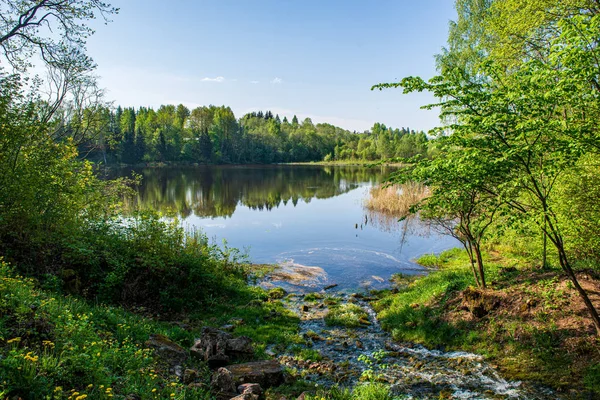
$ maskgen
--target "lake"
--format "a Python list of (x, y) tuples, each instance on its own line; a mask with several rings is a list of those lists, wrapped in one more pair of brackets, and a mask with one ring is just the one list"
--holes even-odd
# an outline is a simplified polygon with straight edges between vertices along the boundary
[(319, 267), (325, 272), (316, 279), (303, 284), (300, 290), (315, 290), (331, 284), (339, 285), (336, 289), (349, 290), (389, 287), (389, 279), (394, 273), (423, 274), (426, 270), (413, 262), (414, 258), (426, 253), (437, 253), (457, 245), (454, 239), (432, 233), (416, 219), (401, 222), (365, 211), (363, 203), (373, 185), (383, 182), (392, 170), (386, 167), (368, 168), (362, 167), (277, 165), (273, 166), (213, 166), (124, 169), (118, 172), (118, 176), (127, 176), (134, 172), (141, 175), (143, 179), (132, 205), (155, 209), (172, 216), (178, 216), (186, 229), (199, 229), (217, 243), (244, 250), (253, 263), (278, 263), (291, 268), (302, 266)]

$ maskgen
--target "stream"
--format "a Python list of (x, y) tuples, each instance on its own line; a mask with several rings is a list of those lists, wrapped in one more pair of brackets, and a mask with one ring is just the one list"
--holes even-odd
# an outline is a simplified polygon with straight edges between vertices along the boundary
[[(503, 379), (498, 372), (479, 355), (463, 352), (446, 352), (438, 350), (431, 350), (419, 345), (407, 343), (395, 343), (389, 334), (383, 330), (377, 320), (375, 312), (369, 304), (368, 299), (359, 294), (340, 293), (330, 293), (315, 302), (305, 302), (303, 296), (292, 293), (283, 302), (301, 317), (300, 330), (307, 342), (306, 349), (316, 350), (320, 354), (321, 360), (303, 360), (290, 354), (279, 356), (279, 361), (288, 367), (297, 369), (305, 379), (320, 386), (329, 387), (335, 385), (350, 387), (360, 382), (362, 376), (389, 384), (393, 394), (401, 398), (416, 399), (553, 399), (560, 398), (549, 389), (528, 383)], [(368, 321), (355, 328), (328, 326), (324, 319), (329, 310), (328, 304), (341, 303), (353, 303), (361, 307), (368, 316)]]

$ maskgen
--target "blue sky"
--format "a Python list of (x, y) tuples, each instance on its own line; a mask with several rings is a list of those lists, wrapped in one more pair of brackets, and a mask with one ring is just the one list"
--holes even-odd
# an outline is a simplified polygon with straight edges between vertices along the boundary
[(347, 0), (210, 0), (113, 0), (112, 4), (122, 9), (108, 26), (98, 26), (96, 34), (89, 40), (88, 50), (98, 64), (98, 73), (110, 99), (124, 106), (154, 106), (183, 103), (191, 108), (210, 104), (231, 106), (238, 117), (249, 111), (269, 109), (283, 116), (311, 117), (314, 122), (329, 122), (348, 129), (361, 131), (370, 128), (375, 121), (389, 126), (428, 130), (438, 124), (437, 112), (420, 110), (420, 106), (434, 100), (427, 94), (403, 95), (400, 90), (370, 92), (372, 84), (394, 81), (410, 75), (429, 77), (435, 74), (434, 56), (445, 44), (449, 21), (455, 18), (452, 0), (373, 0), (369, 1)]

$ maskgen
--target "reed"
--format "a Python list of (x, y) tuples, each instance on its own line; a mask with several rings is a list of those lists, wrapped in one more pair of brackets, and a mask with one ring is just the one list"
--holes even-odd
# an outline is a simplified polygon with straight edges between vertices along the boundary
[(383, 213), (394, 217), (401, 218), (408, 216), (410, 212), (410, 208), (429, 196), (429, 191), (423, 184), (410, 182), (405, 184), (395, 184), (391, 185), (385, 184), (381, 184), (374, 187), (370, 190), (369, 196), (365, 202), (365, 206), (368, 210)]

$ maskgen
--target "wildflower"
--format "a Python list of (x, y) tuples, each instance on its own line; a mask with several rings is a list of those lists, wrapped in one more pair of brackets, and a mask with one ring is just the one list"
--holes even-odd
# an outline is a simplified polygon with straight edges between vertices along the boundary
[(158, 390), (155, 388), (154, 388), (152, 389), (152, 393), (154, 393)]
[(87, 398), (87, 395), (85, 394), (83, 394), (75, 398), (75, 400), (82, 400)]
[(171, 397), (175, 397), (175, 393), (171, 393), (170, 396)]
[(56, 388), (55, 386), (54, 392), (61, 392), (63, 390), (62, 386), (57, 386)]
[(87, 387), (87, 389), (91, 389), (93, 386), (93, 384), (89, 384)]
[(21, 338), (20, 337), (17, 337), (10, 339), (6, 342), (9, 344), (14, 342), (18, 342), (17, 343), (21, 341)]

